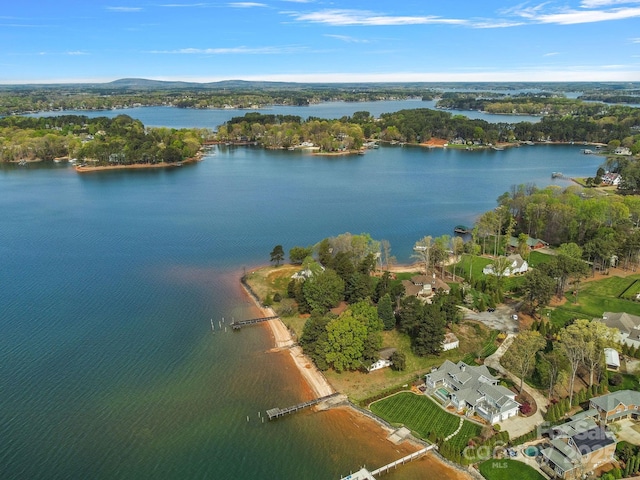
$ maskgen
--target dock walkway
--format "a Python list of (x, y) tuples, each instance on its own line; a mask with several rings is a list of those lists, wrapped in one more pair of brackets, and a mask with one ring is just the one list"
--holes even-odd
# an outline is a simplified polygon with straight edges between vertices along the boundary
[(337, 392), (330, 395), (324, 396), (292, 406), (282, 409), (276, 407), (271, 409), (267, 410), (267, 414), (270, 421), (271, 420), (281, 417), (285, 415), (290, 414), (317, 404), (335, 397), (341, 395)]
[(370, 472), (365, 468), (363, 468), (357, 472), (342, 478), (341, 480), (375, 480), (375, 476), (387, 473), (392, 469), (396, 468), (396, 467), (412, 461), (422, 456), (432, 449), (436, 448), (436, 444), (432, 444), (420, 450), (410, 454), (397, 460)]
[(280, 318), (277, 316), (272, 316), (268, 317), (263, 317), (245, 320), (239, 321), (234, 321), (231, 325), (234, 330), (238, 330), (243, 327), (256, 324), (270, 320), (276, 319)]

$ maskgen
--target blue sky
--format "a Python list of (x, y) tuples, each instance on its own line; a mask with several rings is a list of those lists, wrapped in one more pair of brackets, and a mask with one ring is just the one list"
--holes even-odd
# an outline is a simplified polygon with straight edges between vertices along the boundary
[(455, 1), (444, 0), (370, 1), (279, 0), (212, 2), (192, 0), (86, 1), (56, 0), (6, 2), (0, 12), (0, 83), (44, 83), (109, 81), (127, 77), (205, 82), (232, 79), (316, 82), (371, 81), (640, 81), (640, 0), (543, 0), (539, 1), (479, 0)]

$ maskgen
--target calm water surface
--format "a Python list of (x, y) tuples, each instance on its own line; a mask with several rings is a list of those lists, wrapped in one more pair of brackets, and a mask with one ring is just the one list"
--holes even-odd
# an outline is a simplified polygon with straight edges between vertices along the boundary
[[(245, 478), (318, 479), (337, 478), (365, 464), (374, 468), (401, 456), (388, 442), (357, 433), (351, 422), (340, 413), (298, 414), (277, 422), (263, 424), (257, 412), (302, 401), (306, 393), (282, 353), (271, 353), (272, 342), (268, 330), (260, 327), (225, 333), (223, 319), (252, 317), (252, 307), (236, 286), (243, 269), (268, 262), (273, 245), (307, 245), (344, 232), (369, 232), (375, 239), (387, 239), (400, 262), (409, 260), (413, 243), (425, 235), (451, 234), (454, 224), (471, 224), (478, 214), (495, 207), (495, 199), (513, 184), (532, 182), (546, 186), (553, 170), (576, 176), (592, 176), (602, 159), (580, 154), (580, 146), (538, 146), (500, 151), (473, 152), (415, 148), (379, 148), (362, 156), (326, 157), (234, 147), (216, 149), (200, 163), (170, 170), (107, 172), (80, 175), (66, 165), (36, 165), (1, 168), (0, 279), (0, 478), (20, 479), (113, 478)], [(404, 478), (400, 471), (389, 478)]]
[[(396, 101), (350, 102), (328, 102), (301, 107), (297, 106), (272, 106), (254, 110), (226, 109), (184, 109), (169, 107), (137, 107), (133, 108), (99, 111), (73, 110), (50, 112), (42, 112), (25, 115), (30, 116), (84, 115), (91, 118), (105, 116), (110, 118), (121, 114), (125, 114), (140, 120), (147, 126), (164, 126), (174, 128), (191, 128), (195, 127), (215, 129), (234, 117), (241, 117), (250, 112), (258, 112), (266, 114), (297, 115), (306, 120), (310, 116), (329, 119), (338, 119), (344, 116), (351, 116), (358, 111), (368, 111), (371, 115), (378, 117), (383, 113), (395, 112), (404, 109), (427, 108), (435, 109), (436, 101), (423, 101), (419, 99)], [(483, 119), (490, 123), (517, 123), (521, 121), (539, 122), (542, 117), (521, 115), (498, 115), (475, 111), (456, 111), (450, 110), (451, 115), (461, 114), (473, 119)]]

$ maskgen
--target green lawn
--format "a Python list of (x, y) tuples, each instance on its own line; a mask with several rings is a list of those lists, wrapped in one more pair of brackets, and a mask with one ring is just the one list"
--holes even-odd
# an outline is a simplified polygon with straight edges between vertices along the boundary
[[(373, 403), (370, 408), (375, 414), (393, 424), (401, 424), (407, 427), (426, 440), (432, 432), (439, 438), (444, 438), (457, 430), (460, 417), (446, 412), (433, 400), (426, 396), (403, 392)], [(450, 445), (456, 446), (461, 450), (468, 444), (468, 440), (479, 435), (482, 427), (466, 420), (461, 431), (449, 441)]]
[(612, 392), (622, 390), (636, 390), (640, 389), (640, 383), (638, 379), (639, 378), (632, 374), (620, 374), (612, 372), (608, 372), (609, 378), (615, 375), (621, 375), (623, 380), (621, 384), (616, 386), (609, 384), (608, 389)]
[(546, 478), (531, 467), (519, 461), (508, 459), (490, 459), (479, 465), (480, 473), (488, 480), (543, 480)]
[(578, 294), (578, 305), (574, 304), (575, 299), (571, 292), (567, 295), (568, 301), (563, 305), (555, 309), (551, 316), (552, 323), (561, 326), (572, 318), (583, 318), (590, 319), (602, 316), (603, 312), (609, 311), (614, 312), (625, 312), (635, 315), (640, 315), (640, 303), (620, 297), (634, 288), (634, 282), (640, 279), (640, 275), (633, 275), (625, 278), (614, 276), (600, 280), (583, 284)]

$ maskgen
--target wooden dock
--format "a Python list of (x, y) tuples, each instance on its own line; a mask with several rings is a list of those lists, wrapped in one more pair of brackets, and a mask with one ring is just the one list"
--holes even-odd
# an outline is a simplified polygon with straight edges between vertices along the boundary
[(268, 317), (263, 317), (245, 320), (232, 322), (231, 325), (234, 330), (238, 330), (245, 326), (255, 325), (256, 324), (270, 320), (276, 319), (280, 318), (277, 316), (272, 316)]
[(317, 404), (340, 395), (338, 392), (325, 396), (321, 397), (292, 406), (282, 409), (276, 407), (271, 409), (267, 410), (267, 414), (270, 421), (271, 420), (290, 414)]
[(403, 464), (408, 463), (422, 456), (436, 447), (435, 443), (422, 449), (370, 472), (365, 468), (363, 468), (359, 471), (342, 478), (341, 480), (368, 480), (375, 479), (375, 477), (384, 473), (388, 473), (391, 469), (394, 469)]

